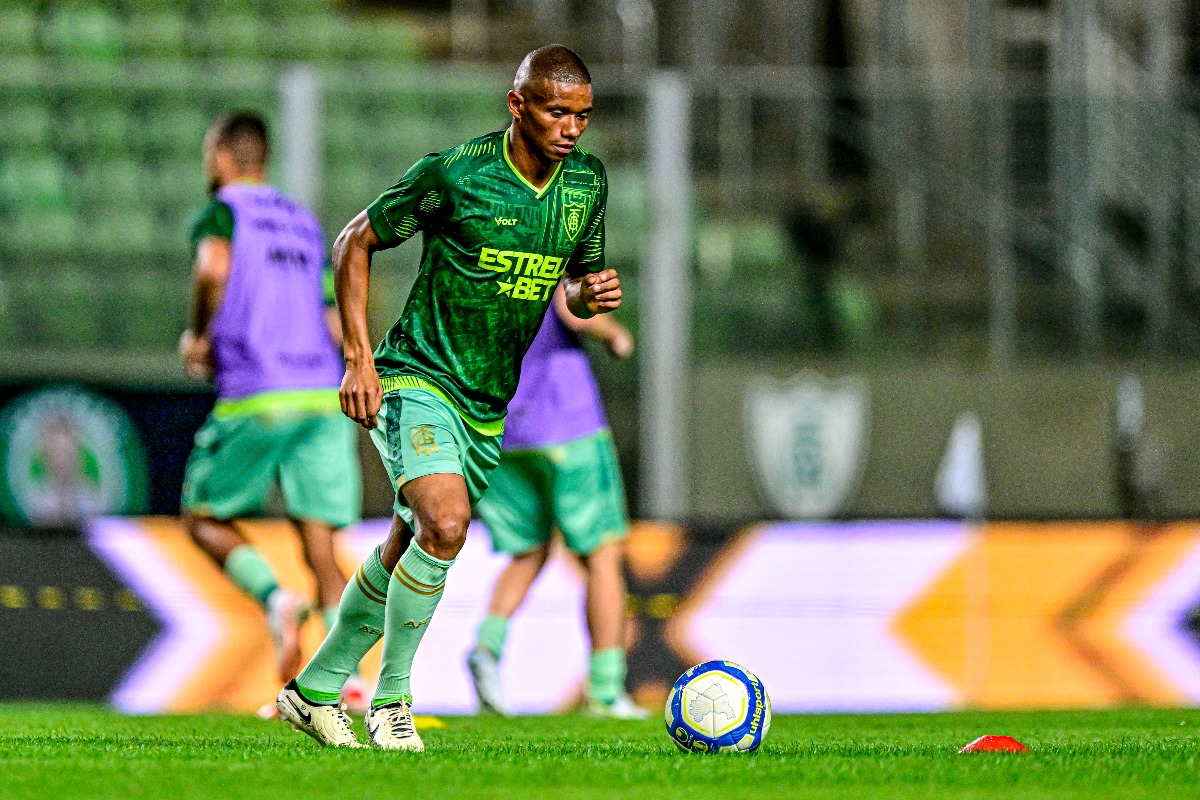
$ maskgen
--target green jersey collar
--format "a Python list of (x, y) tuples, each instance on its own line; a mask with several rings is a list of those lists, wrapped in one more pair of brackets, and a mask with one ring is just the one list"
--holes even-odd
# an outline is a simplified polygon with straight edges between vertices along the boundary
[(552, 174), (543, 188), (539, 189), (530, 182), (516, 167), (511, 160), (508, 150), (508, 130), (504, 130), (503, 136), (502, 151), (505, 162), (521, 183), (534, 193), (537, 199), (542, 199), (552, 186), (561, 170), (563, 162), (558, 162)]

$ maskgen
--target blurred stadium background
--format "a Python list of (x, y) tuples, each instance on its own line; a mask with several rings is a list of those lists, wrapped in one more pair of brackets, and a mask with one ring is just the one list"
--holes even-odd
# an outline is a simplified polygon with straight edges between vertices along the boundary
[[(547, 40), (573, 46), (593, 69), (598, 103), (587, 144), (610, 169), (609, 258), (629, 287), (622, 316), (640, 338), (633, 366), (597, 361), (638, 524), (630, 543), (631, 678), (640, 699), (655, 701), (684, 666), (708, 656), (744, 661), (771, 686), (794, 685), (777, 710), (1200, 704), (1200, 526), (1200, 431), (1195, 396), (1200, 373), (1200, 7), (1182, 0), (758, 0), (555, 0), (107, 2), (4, 1), (0, 6), (0, 457), (0, 696), (106, 698), (131, 711), (255, 707), (274, 692), (257, 615), (164, 517), (177, 513), (183, 460), (212, 396), (188, 380), (174, 355), (189, 292), (188, 218), (205, 200), (199, 144), (215, 114), (244, 107), (266, 113), (275, 134), (274, 180), (315, 206), (331, 236), (421, 155), (507, 124), (503, 97), (520, 56)], [(562, 709), (577, 696), (583, 663), (576, 570), (560, 558), (514, 635), (513, 688), (524, 710)], [(478, 534), (417, 680), (461, 659), (495, 566)], [(372, 287), (373, 330), (380, 334), (400, 310), (419, 252), (412, 245), (380, 256)], [(364, 438), (367, 515), (388, 514), (388, 482)], [(304, 586), (296, 552), (265, 523), (255, 529), (290, 582)], [(433, 710), (470, 710), (464, 675), (431, 692)], [(370, 523), (344, 537), (346, 564), (355, 564), (380, 533)]]

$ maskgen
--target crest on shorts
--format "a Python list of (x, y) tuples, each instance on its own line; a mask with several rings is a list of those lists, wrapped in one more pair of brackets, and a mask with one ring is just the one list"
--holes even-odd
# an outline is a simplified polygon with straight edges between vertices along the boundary
[(746, 391), (744, 405), (748, 446), (758, 485), (775, 512), (787, 517), (799, 519), (829, 518), (843, 512), (859, 486), (865, 465), (869, 430), (869, 395), (865, 382), (854, 378), (830, 380), (811, 372), (784, 383), (762, 378)]
[(427, 425), (417, 425), (413, 427), (410, 442), (417, 456), (426, 456), (440, 451), (436, 442), (434, 428)]
[(593, 194), (591, 191), (564, 188), (562, 192), (562, 216), (564, 230), (569, 238), (573, 241), (577, 239), (582, 231), (587, 217)]

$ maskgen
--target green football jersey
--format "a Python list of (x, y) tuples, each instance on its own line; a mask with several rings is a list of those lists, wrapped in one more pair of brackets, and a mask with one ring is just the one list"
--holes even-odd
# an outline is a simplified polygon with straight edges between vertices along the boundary
[(472, 426), (484, 433), (501, 433), (506, 407), (517, 388), (521, 360), (538, 330), (554, 290), (563, 274), (575, 276), (604, 269), (604, 211), (608, 190), (601, 160), (578, 147), (559, 165), (547, 185), (538, 191), (519, 173), (508, 158), (506, 133), (499, 132), (473, 139), (453, 149), (424, 157), (366, 209), (372, 226), (385, 248), (392, 247), (423, 231), (423, 250), (418, 274), (401, 316), (375, 351), (375, 361), (386, 389), (428, 384), (445, 395)]

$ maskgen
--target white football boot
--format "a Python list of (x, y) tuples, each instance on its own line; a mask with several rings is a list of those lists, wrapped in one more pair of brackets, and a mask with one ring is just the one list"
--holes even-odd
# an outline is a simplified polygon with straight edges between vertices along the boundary
[(279, 679), (284, 682), (292, 680), (299, 673), (301, 662), (300, 629), (311, 609), (302, 597), (289, 589), (279, 588), (270, 594), (267, 600), (267, 617), (272, 640), (276, 649)]
[(491, 651), (482, 647), (477, 647), (468, 654), (467, 663), (481, 711), (494, 713), (506, 717), (511, 715), (504, 697), (499, 671), (499, 662)]
[(590, 698), (585, 708), (586, 715), (598, 718), (606, 718), (620, 720), (645, 720), (650, 718), (651, 712), (637, 705), (633, 699), (626, 693), (622, 693), (611, 704)]
[(364, 743), (359, 742), (350, 727), (350, 720), (340, 705), (326, 705), (309, 703), (299, 692), (293, 679), (280, 692), (275, 703), (281, 720), (291, 725), (293, 730), (304, 732), (322, 746), (357, 748), (365, 747)]
[(373, 707), (368, 710), (365, 717), (365, 725), (372, 744), (381, 749), (421, 752), (425, 749), (423, 743), (416, 731), (409, 701), (405, 699), (377, 707)]

